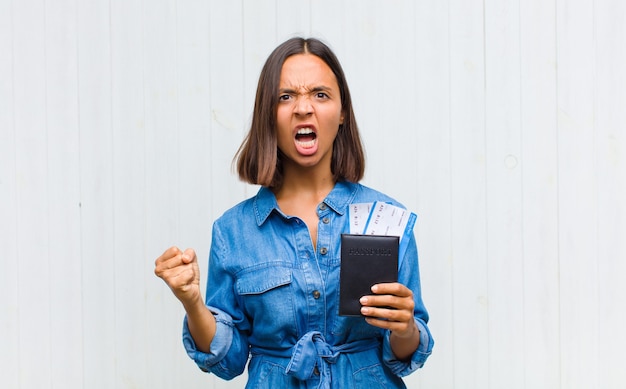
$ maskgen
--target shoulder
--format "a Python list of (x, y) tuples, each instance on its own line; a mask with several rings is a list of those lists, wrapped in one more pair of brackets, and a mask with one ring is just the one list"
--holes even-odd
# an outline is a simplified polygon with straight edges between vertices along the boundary
[(253, 196), (244, 200), (240, 202), (228, 209), (220, 216), (216, 219), (214, 223), (221, 225), (225, 224), (229, 224), (236, 220), (242, 221), (253, 216), (254, 214), (254, 201), (257, 196)]
[(223, 228), (233, 227), (238, 228), (249, 226), (254, 227), (260, 226), (273, 210), (277, 208), (277, 204), (276, 199), (272, 191), (262, 186), (255, 195), (240, 202), (223, 213), (220, 217), (215, 220), (214, 225)]

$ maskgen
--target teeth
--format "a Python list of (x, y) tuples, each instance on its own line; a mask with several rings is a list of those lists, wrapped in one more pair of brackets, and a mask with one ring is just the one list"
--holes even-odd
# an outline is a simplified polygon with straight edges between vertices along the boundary
[(315, 144), (315, 140), (304, 142), (298, 141), (296, 142), (302, 146), (302, 147), (307, 148), (313, 147)]
[(297, 133), (299, 135), (306, 135), (310, 134), (314, 132), (311, 128), (300, 128)]

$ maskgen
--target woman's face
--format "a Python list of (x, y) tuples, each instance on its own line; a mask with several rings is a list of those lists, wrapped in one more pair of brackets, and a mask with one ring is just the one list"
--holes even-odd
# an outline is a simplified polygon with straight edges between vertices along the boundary
[(340, 93), (336, 78), (327, 64), (317, 56), (310, 54), (298, 54), (287, 58), (282, 67), (279, 85), (279, 100), (277, 108), (277, 130), (278, 146), (286, 158), (283, 162), (285, 166), (292, 163), (302, 167), (328, 167), (330, 172), (333, 143), (338, 131), (339, 126), (343, 121)]

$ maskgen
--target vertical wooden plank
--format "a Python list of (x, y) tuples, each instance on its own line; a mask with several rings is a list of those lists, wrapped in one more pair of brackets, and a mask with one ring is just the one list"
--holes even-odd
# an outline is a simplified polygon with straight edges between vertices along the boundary
[(595, 152), (597, 135), (594, 126), (594, 101), (596, 94), (594, 83), (595, 68), (594, 64), (593, 1), (583, 1), (577, 2), (557, 1), (557, 55), (558, 151), (559, 233), (561, 344), (562, 363), (561, 368), (562, 386), (568, 388), (583, 388), (596, 387), (598, 382), (598, 321), (596, 309), (598, 300), (597, 213), (597, 168)]
[(485, 388), (489, 386), (489, 304), (486, 221), (485, 164), (485, 72), (483, 38), (483, 1), (456, 1), (450, 1), (449, 25), (450, 29), (450, 62), (451, 164), (451, 222), (453, 275), (453, 304), (455, 359), (454, 370), (455, 382), (467, 388)]
[(52, 388), (82, 387), (83, 377), (81, 286), (80, 227), (80, 166), (78, 120), (77, 53), (76, 32), (76, 6), (73, 0), (45, 4), (46, 22), (45, 44), (46, 58), (46, 114), (48, 169), (47, 175), (49, 212), (48, 224), (50, 267), (50, 290), (48, 296), (51, 308), (50, 333), (51, 348), (54, 356), (51, 360)]
[(82, 2), (77, 2), (78, 12), (78, 74), (80, 158), (82, 289), (84, 387), (116, 387), (115, 296), (113, 291), (116, 286), (114, 262), (114, 229), (112, 143), (111, 92), (111, 22), (109, 0), (103, 0), (88, 5)]
[[(146, 358), (137, 358), (146, 348), (145, 323), (145, 274), (147, 262), (143, 244), (145, 228), (145, 212), (144, 105), (143, 74), (144, 65), (143, 46), (144, 36), (151, 41), (157, 40), (152, 31), (144, 30), (144, 4), (140, 1), (112, 1), (110, 5), (111, 15), (111, 94), (113, 191), (113, 220), (114, 254), (112, 264), (114, 268), (115, 288), (107, 288), (115, 297), (115, 313), (116, 387), (145, 387), (149, 370), (153, 369)], [(176, 14), (171, 2), (160, 2), (149, 5), (145, 10), (162, 10), (173, 19)], [(174, 29), (167, 24), (167, 20), (159, 20), (162, 24), (161, 29), (171, 39), (175, 39)], [(165, 48), (169, 42), (162, 39), (162, 43)], [(155, 61), (158, 67), (164, 64)]]
[[(19, 324), (19, 354), (18, 358), (20, 387), (48, 387), (51, 381), (51, 367), (50, 302), (47, 296), (50, 292), (49, 269), (48, 201), (47, 170), (46, 88), (45, 11), (43, 2), (26, 1), (14, 3), (14, 110), (17, 186), (17, 223), (18, 271), (16, 276), (18, 284), (19, 302), (18, 316)], [(38, 354), (39, 368), (36, 375), (31, 371), (33, 353)]]
[(416, 236), (419, 252), (423, 298), (430, 315), (429, 326), (435, 341), (435, 349), (423, 369), (418, 374), (423, 388), (455, 388), (454, 362), (455, 349), (453, 311), (451, 216), (451, 157), (450, 153), (451, 135), (449, 21), (449, 2), (429, 2), (417, 2), (415, 11), (416, 43), (413, 49), (416, 53), (415, 71), (417, 80), (411, 88), (415, 90), (416, 100), (414, 109), (409, 109), (405, 115), (408, 124), (415, 120), (414, 129), (408, 129), (417, 132), (415, 151), (417, 158), (416, 188), (418, 221), (416, 225)]
[(561, 388), (560, 377), (559, 255), (558, 248), (558, 163), (556, 99), (557, 92), (556, 65), (556, 23), (555, 3), (538, 0), (520, 2), (521, 100), (522, 160), (523, 222), (524, 297), (523, 366), (526, 388)]
[(594, 2), (595, 61), (596, 65), (596, 94), (594, 124), (597, 135), (596, 140), (598, 211), (598, 246), (597, 250), (598, 268), (598, 330), (599, 334), (598, 355), (598, 376), (597, 387), (618, 389), (626, 383), (626, 370), (622, 367), (623, 351), (626, 347), (626, 312), (623, 308), (626, 304), (626, 287), (623, 280), (626, 273), (626, 241), (623, 236), (626, 229), (626, 208), (623, 202), (626, 197), (626, 161), (624, 156), (626, 149), (626, 132), (624, 108), (626, 104), (626, 33), (624, 26), (626, 19), (626, 4), (621, 1), (603, 0)]
[(3, 54), (0, 58), (0, 113), (0, 221), (0, 250), (4, 253), (1, 261), (2, 267), (0, 274), (0, 312), (4, 312), (0, 316), (0, 375), (3, 385), (13, 388), (17, 388), (19, 384), (19, 322), (18, 318), (19, 300), (18, 269), (17, 200), (16, 143), (16, 133), (14, 118), (14, 47), (15, 43), (13, 1), (0, 2), (0, 50)]
[(524, 313), (522, 308), (524, 300), (523, 291), (522, 207), (520, 100), (520, 57), (519, 0), (485, 1), (485, 48), (486, 174), (487, 196), (487, 254), (489, 301), (489, 387), (524, 388), (524, 371), (518, 367), (523, 366), (525, 340), (522, 336)]

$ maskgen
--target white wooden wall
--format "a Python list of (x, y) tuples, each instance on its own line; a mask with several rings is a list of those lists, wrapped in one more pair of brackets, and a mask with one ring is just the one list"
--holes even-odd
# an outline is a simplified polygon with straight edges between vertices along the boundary
[(264, 59), (277, 44), (294, 35), (319, 36), (333, 47), (346, 69), (367, 151), (368, 163), (365, 183), (391, 194), (420, 215), (416, 231), (420, 252), (424, 298), (430, 311), (436, 349), (424, 369), (406, 379), (410, 388), (586, 388), (626, 388), (626, 281), (626, 3), (621, 0), (525, 0), (311, 1), (101, 0), (0, 0), (0, 388), (243, 388), (245, 377), (227, 383), (200, 372), (184, 353), (180, 339), (182, 310), (163, 282), (153, 275), (153, 260), (170, 244), (197, 248), (205, 272), (212, 219), (257, 189), (240, 184), (229, 166), (249, 122), (257, 78)]

